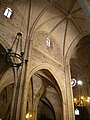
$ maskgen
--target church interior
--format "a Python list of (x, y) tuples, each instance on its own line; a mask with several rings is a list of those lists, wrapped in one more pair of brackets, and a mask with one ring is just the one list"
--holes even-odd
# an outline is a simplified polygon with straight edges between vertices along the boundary
[(90, 64), (89, 60), (90, 56), (90, 2), (89, 0), (0, 0), (0, 120), (90, 120), (90, 67), (89, 69)]

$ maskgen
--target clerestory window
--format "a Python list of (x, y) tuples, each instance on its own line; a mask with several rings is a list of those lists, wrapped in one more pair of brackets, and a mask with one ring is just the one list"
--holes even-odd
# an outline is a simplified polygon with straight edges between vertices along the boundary
[(12, 9), (8, 7), (7, 7), (4, 12), (4, 16), (7, 16), (5, 17), (10, 18), (12, 14)]

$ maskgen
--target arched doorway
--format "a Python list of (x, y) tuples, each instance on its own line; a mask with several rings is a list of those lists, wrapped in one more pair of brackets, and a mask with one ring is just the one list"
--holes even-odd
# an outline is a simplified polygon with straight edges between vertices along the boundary
[(50, 71), (46, 69), (42, 69), (40, 70), (39, 70), (33, 74), (30, 80), (30, 85), (28, 99), (27, 108), (27, 112), (31, 113), (34, 120), (43, 120), (41, 119), (50, 120), (63, 120), (63, 112), (62, 97), (61, 93), (60, 88), (57, 83), (54, 77), (50, 72)]

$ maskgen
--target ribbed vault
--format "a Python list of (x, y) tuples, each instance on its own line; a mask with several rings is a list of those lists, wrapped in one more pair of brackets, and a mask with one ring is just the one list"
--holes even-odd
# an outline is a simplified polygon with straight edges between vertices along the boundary
[(40, 11), (39, 12), (38, 16), (37, 17), (35, 21), (34, 19), (34, 23), (35, 27), (34, 30), (35, 32), (42, 31), (46, 32), (48, 37), (49, 35), (50, 37), (50, 35), (54, 37), (54, 38), (57, 42), (63, 54), (64, 55), (65, 55), (71, 44), (79, 35), (83, 33), (88, 31), (87, 23), (82, 11), (82, 10), (77, 1), (75, 0), (64, 1), (64, 2), (62, 0), (58, 1), (52, 1), (50, 4), (46, 5), (46, 7)]
[[(0, 38), (3, 43), (8, 46), (9, 46), (13, 43), (12, 39), (14, 39), (15, 35), (20, 30), (23, 34), (23, 48), (26, 41), (26, 33), (27, 27), (28, 27), (29, 27), (29, 33), (30, 35), (28, 39), (32, 40), (32, 46), (30, 46), (32, 51), (31, 55), (29, 60), (31, 60), (30, 62), (31, 68), (28, 69), (27, 74), (31, 73), (30, 72), (29, 69), (33, 71), (34, 67), (41, 65), (39, 64), (49, 63), (47, 64), (53, 66), (53, 69), (55, 68), (55, 71), (53, 70), (59, 80), (58, 79), (58, 83), (60, 82), (61, 85), (61, 82), (64, 87), (63, 86), (63, 90), (66, 90), (65, 79), (65, 72), (63, 68), (65, 68), (65, 61), (66, 54), (71, 46), (78, 36), (88, 32), (88, 27), (86, 19), (80, 6), (77, 0), (31, 0), (30, 15), (30, 19), (28, 19), (28, 13), (29, 3), (28, 5), (29, 0), (5, 0), (1, 0), (0, 3), (0, 17), (1, 15), (0, 22)], [(71, 65), (71, 77), (74, 77), (78, 79), (82, 79), (83, 81), (87, 80), (88, 81), (90, 77), (87, 74), (87, 70), (88, 72), (90, 68), (88, 67), (89, 65), (90, 51), (89, 40), (90, 36), (85, 36), (87, 37), (83, 37), (77, 45), (75, 49), (75, 51), (74, 55), (72, 55), (70, 63)], [(34, 76), (31, 81), (35, 80), (35, 86), (36, 85), (35, 90), (37, 91), (36, 89), (38, 84), (36, 84), (36, 79), (37, 81), (39, 78), (40, 84), (42, 81), (41, 77), (42, 78), (44, 78), (43, 82), (44, 81), (48, 83), (51, 83), (52, 87), (47, 89), (47, 90), (53, 88), (54, 85), (56, 91), (60, 94), (59, 88), (58, 90), (57, 82), (53, 81), (55, 80), (51, 74), (46, 71), (43, 70), (43, 72), (37, 74), (40, 76)], [(11, 19), (6, 19), (3, 13), (7, 5), (12, 8), (13, 12), (14, 11)], [(46, 37), (50, 38), (52, 45), (50, 49), (46, 46), (45, 40), (48, 38)], [(4, 63), (2, 67), (1, 65), (1, 72), (5, 65)], [(30, 20), (29, 22), (29, 26), (26, 25), (28, 20)], [(67, 116), (71, 113), (65, 113)], [(1, 61), (3, 64), (3, 60), (0, 59), (0, 63)], [(2, 49), (0, 45), (0, 49), (2, 52)], [(60, 74), (58, 73), (56, 72), (60, 72)], [(25, 50), (28, 51), (30, 50)], [(62, 65), (62, 70), (61, 68)]]
[[(82, 10), (77, 0), (56, 0), (44, 0), (46, 1), (40, 0), (38, 1), (36, 0), (32, 1), (31, 0), (31, 5), (30, 22), (30, 26), (31, 30), (30, 31), (31, 39), (34, 41), (33, 39), (35, 39), (34, 37), (36, 33), (40, 32), (44, 33), (43, 32), (47, 33), (47, 36), (51, 37), (51, 39), (53, 38), (57, 43), (60, 50), (61, 54), (65, 56), (70, 46), (77, 37), (81, 34), (88, 32), (88, 28), (86, 20)], [(21, 23), (19, 20), (19, 23), (13, 24), (13, 18), (10, 26), (9, 24), (8, 26), (12, 27), (11, 26), (11, 25), (15, 28), (19, 31), (20, 29), (24, 34), (24, 31), (27, 26), (28, 8), (28, 1), (23, 1), (23, 2), (15, 0), (9, 1), (11, 0), (7, 0), (3, 2), (6, 4), (8, 4), (14, 9), (12, 10), (16, 10), (15, 15), (18, 19), (21, 19)], [(2, 30), (6, 25), (4, 25), (3, 23)], [(10, 35), (12, 36), (11, 33), (13, 34), (12, 30), (11, 32)], [(10, 37), (10, 40), (13, 37), (8, 36)], [(23, 39), (25, 39), (24, 36)], [(25, 4), (26, 6), (23, 5)], [(7, 22), (9, 22), (8, 20)], [(21, 28), (20, 26), (21, 24)]]

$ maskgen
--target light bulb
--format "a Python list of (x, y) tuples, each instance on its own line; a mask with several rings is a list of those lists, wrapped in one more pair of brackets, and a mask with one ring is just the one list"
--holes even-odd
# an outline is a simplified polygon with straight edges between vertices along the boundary
[(26, 116), (27, 120), (29, 117), (29, 113), (27, 113)]
[(77, 83), (79, 85), (83, 85), (83, 82), (80, 80), (78, 80)]
[(82, 101), (84, 98), (82, 95), (81, 97)]
[(77, 100), (75, 97), (74, 99), (75, 103)]
[(88, 99), (85, 101), (89, 103), (90, 102)]
[(30, 117), (32, 117), (32, 114), (30, 114)]
[(88, 100), (90, 100), (90, 97), (87, 97)]

